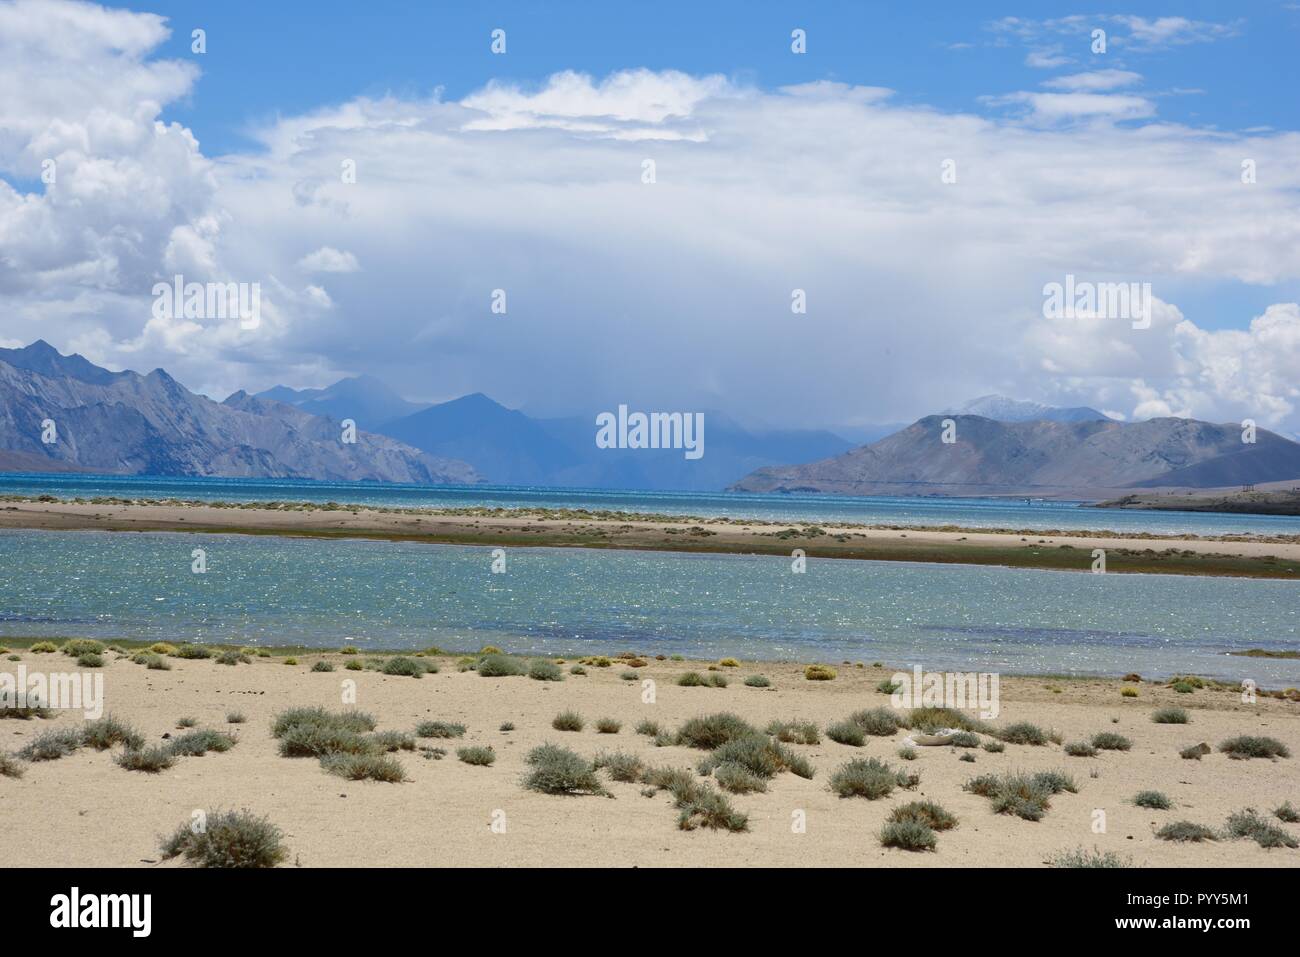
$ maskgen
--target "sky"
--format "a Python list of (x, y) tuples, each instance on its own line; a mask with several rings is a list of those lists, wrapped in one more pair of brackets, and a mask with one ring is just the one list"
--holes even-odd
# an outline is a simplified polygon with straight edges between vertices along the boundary
[[(100, 6), (68, 0), (0, 0), (0, 346), (44, 340), (110, 368), (166, 369), (189, 387), (220, 399), (239, 388), (320, 387), (347, 375), (372, 373), (412, 399), (431, 402), (477, 391), (537, 414), (593, 414), (622, 405), (658, 411), (721, 410), (751, 425), (829, 427), (907, 421), (989, 392), (1063, 405), (1087, 404), (1127, 419), (1174, 414), (1300, 431), (1300, 2), (1130, 4), (1103, 10), (1071, 3), (774, 3), (542, 4), (155, 2)], [(195, 282), (258, 284), (261, 321), (158, 315), (155, 285), (179, 276)], [(1150, 321), (1044, 315), (1045, 284), (1150, 283)]]

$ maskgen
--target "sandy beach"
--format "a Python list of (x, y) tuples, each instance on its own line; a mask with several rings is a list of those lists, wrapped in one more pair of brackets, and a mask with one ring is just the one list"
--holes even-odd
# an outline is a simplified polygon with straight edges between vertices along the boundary
[[(877, 688), (892, 666), (839, 664), (834, 680), (808, 681), (802, 665), (741, 662), (735, 667), (645, 657), (643, 667), (591, 665), (556, 682), (480, 675), (456, 656), (422, 658), (440, 671), (415, 678), (344, 668), (345, 662), (383, 656), (337, 654), (257, 657), (233, 666), (169, 657), (170, 670), (151, 670), (111, 650), (102, 656), (106, 712), (138, 729), (148, 745), (165, 744), (183, 716), (238, 739), (229, 751), (184, 758), (157, 775), (123, 769), (108, 752), (86, 747), (53, 761), (21, 762), (22, 777), (0, 777), (0, 812), (9, 860), (50, 865), (133, 867), (180, 866), (160, 859), (158, 838), (188, 821), (195, 810), (248, 808), (282, 828), (290, 866), (978, 866), (1041, 866), (1056, 854), (1081, 848), (1113, 852), (1136, 866), (1298, 866), (1300, 851), (1235, 839), (1179, 844), (1154, 837), (1161, 825), (1185, 819), (1221, 831), (1229, 814), (1251, 806), (1296, 839), (1300, 825), (1281, 823), (1270, 812), (1287, 801), (1300, 805), (1300, 701), (1264, 697), (1245, 705), (1239, 691), (1207, 686), (1182, 694), (1167, 686), (1116, 680), (1003, 677), (996, 728), (1029, 721), (1069, 743), (1112, 731), (1132, 741), (1128, 751), (1101, 750), (1093, 757), (1069, 757), (1059, 744), (1007, 744), (999, 754), (977, 747), (917, 747), (914, 761), (897, 756), (908, 730), (866, 738), (862, 748), (835, 742), (824, 731), (857, 710), (891, 705)], [(693, 770), (707, 752), (634, 733), (639, 722), (651, 719), (670, 733), (689, 718), (730, 711), (762, 729), (771, 721), (806, 720), (821, 728), (820, 743), (786, 745), (816, 769), (811, 779), (778, 772), (763, 793), (728, 795), (734, 808), (748, 816), (746, 831), (680, 830), (671, 795), (603, 777), (611, 796), (541, 794), (522, 787), (529, 749), (550, 741), (589, 759), (604, 751), (625, 751), (651, 766)], [(355, 682), (355, 707), (375, 716), (378, 731), (410, 732), (422, 721), (458, 722), (467, 729), (458, 739), (416, 739), (447, 750), (440, 760), (421, 750), (396, 752), (404, 782), (352, 781), (328, 774), (314, 758), (282, 758), (271, 730), (274, 717), (287, 708), (317, 705), (341, 711), (347, 682)], [(976, 774), (1065, 770), (1078, 789), (1056, 794), (1041, 821), (994, 813), (990, 800), (962, 788)], [(884, 849), (877, 836), (892, 809), (912, 801), (935, 801), (958, 819), (956, 827), (940, 832), (935, 851)], [(878, 799), (838, 796), (827, 785), (838, 766), (868, 756), (919, 776), (919, 784)], [(80, 712), (60, 712), (50, 719), (0, 720), (0, 752), (17, 752), (45, 729), (82, 726)], [(7, 644), (2, 672), (78, 670), (72, 657)], [(1290, 748), (1290, 758), (1234, 760), (1216, 748), (1238, 735), (1268, 736)], [(681, 687), (675, 681), (688, 671), (728, 676), (727, 687)], [(458, 761), (458, 747), (490, 746), (498, 758), (490, 767)], [(1152, 788), (1173, 802), (1169, 811), (1134, 806), (1133, 796)], [(1188, 724), (1156, 724), (1151, 714), (1162, 705), (1186, 708)], [(586, 719), (582, 731), (556, 731), (551, 719), (568, 709)], [(1179, 751), (1204, 741), (1213, 751), (1198, 760), (1181, 758)], [(595, 730), (601, 717), (620, 722), (617, 734)], [(766, 676), (770, 687), (747, 686), (750, 675)], [(643, 701), (645, 680), (654, 682), (654, 703)], [(1097, 810), (1105, 813), (1104, 834), (1096, 831)], [(231, 711), (243, 712), (243, 723), (226, 723)], [(337, 670), (311, 671), (324, 658)]]
[(550, 546), (791, 555), (794, 549), (802, 549), (808, 557), (979, 564), (1089, 572), (1095, 548), (1106, 551), (1106, 571), (1300, 579), (1300, 540), (1295, 536), (1172, 536), (1015, 530), (783, 523), (564, 510), (394, 509), (300, 503), (211, 504), (169, 501), (150, 502), (111, 500), (80, 502), (10, 498), (0, 503), (0, 529), (159, 531), (287, 535), (321, 538), (363, 538), (497, 546)]

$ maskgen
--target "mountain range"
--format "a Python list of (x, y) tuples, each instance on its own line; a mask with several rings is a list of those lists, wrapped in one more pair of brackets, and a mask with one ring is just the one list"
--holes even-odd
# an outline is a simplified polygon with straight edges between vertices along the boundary
[(0, 470), (85, 471), (114, 474), (295, 478), (422, 483), (475, 483), (482, 479), (466, 462), (435, 457), (385, 436), (358, 430), (355, 443), (346, 442), (337, 423), (293, 406), (237, 392), (222, 403), (190, 392), (160, 368), (144, 375), (129, 371), (109, 372), (76, 355), (64, 356), (42, 340), (21, 349), (0, 349)]
[[(1088, 407), (1058, 408), (996, 395), (983, 396), (945, 414), (928, 416), (906, 427), (857, 426), (850, 439), (828, 430), (758, 429), (741, 425), (721, 412), (705, 411), (704, 457), (688, 460), (681, 449), (617, 449), (596, 447), (594, 416), (534, 417), (476, 393), (428, 406), (409, 401), (373, 376), (353, 377), (323, 389), (274, 388), (252, 395), (240, 390), (221, 402), (190, 392), (160, 368), (145, 375), (130, 371), (113, 372), (39, 341), (21, 349), (0, 349), (0, 471), (87, 471), (100, 473), (360, 480), (422, 484), (473, 483), (687, 491), (814, 491), (840, 494), (1045, 495), (1171, 487), (1208, 489), (1300, 478), (1300, 443), (1262, 429), (1251, 443), (1244, 442), (1241, 427), (1173, 417), (1122, 423)], [(942, 441), (946, 421), (954, 425), (953, 442)], [(355, 442), (348, 442), (347, 420), (355, 425)]]
[[(738, 491), (812, 491), (851, 495), (890, 494), (968, 495), (1022, 493), (1054, 494), (1088, 490), (1172, 487), (1207, 488), (1290, 480), (1300, 477), (1300, 444), (1266, 430), (1257, 430), (1254, 443), (1245, 443), (1241, 426), (1177, 418), (1159, 418), (1127, 424), (1104, 418), (1081, 421), (1036, 420), (1000, 422), (979, 415), (928, 416), (880, 441), (804, 465), (762, 468), (730, 486)], [(944, 442), (945, 422), (953, 423), (952, 443)]]

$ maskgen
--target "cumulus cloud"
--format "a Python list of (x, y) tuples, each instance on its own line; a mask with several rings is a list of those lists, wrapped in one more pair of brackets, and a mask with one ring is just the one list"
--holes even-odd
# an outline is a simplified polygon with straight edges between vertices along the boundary
[[(1082, 81), (1002, 102), (1012, 116), (951, 113), (898, 101), (885, 89), (821, 82), (768, 91), (719, 77), (630, 69), (599, 78), (566, 72), (534, 85), (492, 84), (461, 99), (362, 97), (279, 118), (259, 130), (256, 150), (206, 158), (188, 131), (165, 120), (167, 103), (203, 92), (191, 71), (152, 58), (167, 29), (157, 18), (70, 3), (21, 1), (43, 29), (5, 36), (0, 89), (43, 90), (43, 83), (76, 83), (82, 63), (93, 65), (75, 89), (0, 125), (2, 169), (30, 179), (43, 142), (67, 142), (56, 185), (24, 191), (0, 184), (0, 290), (7, 294), (6, 336), (28, 341), (40, 335), (115, 368), (164, 366), (186, 384), (214, 395), (275, 384), (323, 385), (344, 374), (375, 372), (412, 398), (441, 399), (477, 390), (537, 412), (587, 415), (625, 403), (659, 409), (712, 409), (782, 425), (902, 420), (997, 389), (1046, 400), (1064, 397), (1128, 413), (1165, 407), (1226, 419), (1249, 405), (1262, 425), (1297, 422), (1294, 304), (1280, 303), (1237, 332), (1199, 328), (1162, 300), (1147, 331), (1043, 320), (1040, 288), (1069, 274), (1152, 282), (1156, 293), (1173, 282), (1272, 284), (1300, 279), (1300, 134), (1265, 130), (1241, 135), (1157, 122), (1147, 98)], [(262, 283), (261, 325), (152, 318), (148, 288), (177, 269), (194, 278)], [(1240, 183), (1242, 157), (1258, 163), (1258, 184)], [(790, 311), (794, 289), (806, 292), (807, 314)], [(507, 293), (506, 315), (490, 311), (496, 289)]]
[(320, 248), (305, 256), (298, 261), (298, 266), (308, 272), (339, 273), (348, 273), (355, 272), (360, 268), (356, 257), (348, 251), (341, 251), (328, 246)]
[(1135, 72), (1115, 69), (1104, 69), (1055, 77), (1043, 83), (1049, 88), (1071, 92), (1101, 92), (1134, 85), (1142, 80), (1141, 75)]

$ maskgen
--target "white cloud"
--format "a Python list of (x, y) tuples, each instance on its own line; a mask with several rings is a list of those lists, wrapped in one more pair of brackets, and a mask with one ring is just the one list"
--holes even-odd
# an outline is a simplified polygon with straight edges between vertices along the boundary
[(1044, 85), (1050, 88), (1072, 92), (1098, 92), (1111, 90), (1133, 85), (1141, 81), (1141, 75), (1134, 72), (1115, 69), (1105, 69), (1061, 76), (1044, 81)]
[(301, 258), (298, 262), (298, 266), (308, 272), (341, 273), (349, 273), (356, 272), (360, 268), (356, 257), (348, 251), (342, 251), (326, 246), (318, 249)]
[[(1153, 402), (1219, 419), (1251, 406), (1257, 419), (1295, 424), (1300, 363), (1290, 343), (1293, 305), (1278, 304), (1238, 334), (1197, 328), (1164, 303), (1146, 336), (1093, 325), (1050, 330), (1041, 317), (1041, 286), (1068, 273), (1167, 283), (1279, 283), (1300, 280), (1300, 133), (1234, 134), (1155, 122), (1145, 97), (1083, 89), (1019, 94), (1003, 102), (1032, 120), (949, 113), (896, 101), (887, 90), (819, 82), (768, 92), (717, 78), (632, 70), (597, 79), (566, 73), (530, 88), (494, 84), (463, 99), (360, 98), (277, 119), (260, 131), (258, 149), (209, 160), (186, 129), (163, 121), (167, 103), (203, 92), (185, 66), (149, 59), (166, 31), (158, 18), (73, 4), (23, 2), (27, 33), (1, 33), (0, 91), (31, 91), (38, 103), (0, 124), (2, 169), (30, 178), (44, 143), (63, 144), (56, 187), (23, 193), (0, 184), (0, 292), (6, 296), (6, 338), (45, 338), (112, 367), (163, 368), (210, 396), (269, 386), (300, 369), (318, 385), (331, 375), (371, 371), (411, 396), (483, 391), (507, 403), (572, 415), (625, 402), (664, 409), (717, 409), (783, 424), (901, 419), (961, 402), (995, 382), (1020, 382), (1022, 394), (1124, 410)], [(262, 284), (262, 325), (151, 318), (150, 287), (173, 269)], [(1257, 160), (1259, 183), (1240, 183), (1241, 158)], [(508, 315), (490, 314), (492, 289), (508, 291)], [(790, 314), (792, 289), (807, 290), (808, 315)], [(657, 183), (641, 182), (643, 160), (656, 161)], [(355, 161), (356, 183), (341, 180), (341, 159)], [(944, 160), (956, 161), (957, 183), (941, 181)], [(0, 25), (17, 6), (0, 2)]]

